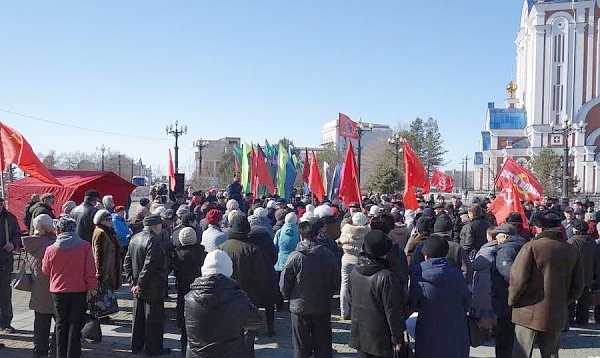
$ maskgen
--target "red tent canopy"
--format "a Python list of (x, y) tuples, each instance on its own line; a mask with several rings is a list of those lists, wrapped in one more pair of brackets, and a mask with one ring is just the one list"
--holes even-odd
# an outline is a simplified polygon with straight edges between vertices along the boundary
[(54, 170), (49, 170), (63, 186), (48, 184), (42, 182), (32, 177), (27, 177), (9, 184), (8, 187), (8, 196), (7, 203), (9, 211), (13, 213), (17, 218), (22, 228), (24, 228), (23, 217), (24, 208), (29, 201), (32, 194), (53, 193), (56, 197), (56, 201), (54, 205), (54, 213), (58, 216), (64, 203), (70, 200), (74, 201), (78, 204), (82, 202), (86, 190), (94, 189), (99, 192), (101, 197), (105, 195), (112, 195), (116, 205), (125, 205), (128, 197), (136, 186), (123, 179), (112, 172)]

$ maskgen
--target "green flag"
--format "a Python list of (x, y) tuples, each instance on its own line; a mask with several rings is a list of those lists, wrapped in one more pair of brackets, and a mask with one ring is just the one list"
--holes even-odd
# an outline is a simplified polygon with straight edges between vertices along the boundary
[(242, 146), (241, 170), (241, 184), (243, 189), (245, 193), (251, 192), (250, 183), (250, 161), (251, 145), (244, 143)]
[(288, 152), (280, 142), (279, 147), (278, 160), (277, 179), (276, 186), (278, 195), (283, 198), (287, 198), (286, 187), (286, 168), (289, 158)]

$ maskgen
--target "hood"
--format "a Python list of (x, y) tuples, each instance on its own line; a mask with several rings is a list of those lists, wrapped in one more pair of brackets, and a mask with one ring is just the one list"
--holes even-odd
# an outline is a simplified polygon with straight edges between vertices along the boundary
[(315, 255), (319, 253), (321, 253), (325, 251), (329, 251), (330, 250), (315, 241), (311, 241), (305, 240), (307, 241), (300, 241), (295, 250), (305, 255)]
[(371, 276), (384, 269), (389, 269), (390, 267), (389, 262), (384, 258), (379, 258), (370, 256), (363, 252), (360, 254), (358, 262), (356, 266), (356, 271), (360, 274), (364, 276)]
[(450, 279), (447, 273), (454, 269), (449, 263), (446, 258), (434, 258), (420, 263), (422, 281), (431, 283), (432, 285), (439, 286)]
[(37, 209), (37, 208), (42, 207), (50, 211), (52, 211), (52, 208), (44, 203), (40, 202), (36, 202), (36, 203), (32, 205), (29, 209), (29, 212), (32, 213)]
[(22, 239), (23, 247), (28, 253), (32, 253), (36, 251), (41, 247), (45, 247), (55, 242), (56, 238), (54, 234), (47, 234), (40, 236), (23, 236)]
[(341, 231), (343, 234), (347, 234), (351, 236), (357, 236), (364, 237), (367, 233), (371, 231), (371, 229), (368, 225), (360, 226), (355, 226), (351, 224), (348, 224), (343, 226)]
[(296, 235), (298, 232), (298, 228), (296, 224), (284, 224), (281, 228), (282, 232), (287, 236), (296, 236)]
[(526, 241), (523, 237), (516, 235), (512, 235), (514, 236), (509, 236), (504, 243), (497, 245), (500, 247), (505, 247), (509, 246), (510, 247), (519, 248), (525, 245)]
[(214, 274), (216, 275), (201, 276), (195, 279), (195, 281), (191, 284), (189, 296), (201, 305), (209, 309), (221, 305), (226, 302), (235, 294), (239, 293), (240, 287), (238, 282), (221, 274)]
[(81, 237), (75, 232), (67, 232), (65, 233), (60, 233), (57, 237), (56, 241), (53, 245), (57, 247), (61, 250), (65, 250), (70, 249), (76, 246), (83, 241)]
[(482, 256), (489, 260), (490, 262), (493, 261), (497, 251), (498, 246), (498, 242), (496, 240), (492, 240), (494, 241), (487, 242), (481, 247), (476, 256)]

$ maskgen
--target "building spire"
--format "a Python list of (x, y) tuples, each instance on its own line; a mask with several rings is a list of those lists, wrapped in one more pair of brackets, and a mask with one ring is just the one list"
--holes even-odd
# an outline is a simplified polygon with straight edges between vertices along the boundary
[(517, 108), (518, 101), (516, 97), (516, 94), (518, 86), (516, 84), (512, 79), (508, 84), (506, 88), (507, 92), (508, 92), (508, 96), (506, 100), (506, 107), (509, 108)]

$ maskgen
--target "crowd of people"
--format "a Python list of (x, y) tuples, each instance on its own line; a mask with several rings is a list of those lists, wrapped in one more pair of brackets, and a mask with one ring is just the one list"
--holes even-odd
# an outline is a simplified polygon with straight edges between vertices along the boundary
[[(524, 202), (526, 220), (518, 213), (511, 213), (505, 222), (498, 222), (486, 208), (493, 198), (476, 198), (466, 206), (459, 196), (420, 198), (418, 210), (404, 209), (400, 195), (367, 195), (360, 203), (342, 204), (336, 199), (318, 203), (310, 195), (293, 197), (290, 201), (277, 197), (257, 197), (251, 193), (244, 194), (237, 176), (225, 191), (193, 191), (176, 194), (172, 202), (158, 188), (139, 201), (139, 209), (126, 218), (125, 207), (115, 205), (113, 198), (88, 189), (82, 203), (66, 202), (60, 214), (53, 213), (54, 197), (51, 193), (33, 196), (22, 217), (30, 233), (22, 237), (15, 217), (0, 204), (0, 330), (13, 333), (10, 280), (14, 251), (22, 247), (27, 253), (32, 276), (30, 308), (35, 312), (34, 333), (34, 356), (79, 357), (81, 353), (81, 329), (89, 302), (97, 298), (99, 289), (117, 290), (126, 282), (133, 296), (131, 352), (155, 356), (171, 353), (163, 344), (166, 299), (169, 289), (169, 274), (175, 275), (177, 296), (176, 317), (181, 333), (181, 350), (186, 357), (254, 357), (254, 341), (264, 323), (259, 308), (265, 308), (266, 336), (277, 335), (273, 312), (290, 312), (294, 357), (332, 357), (332, 299), (339, 293), (340, 318), (352, 324), (349, 345), (358, 351), (358, 357), (392, 357), (406, 355), (413, 347), (417, 357), (466, 357), (477, 336), (495, 337), (496, 357), (529, 357), (537, 344), (543, 357), (558, 357), (561, 332), (574, 325), (586, 326), (592, 318), (600, 323), (600, 306), (596, 295), (600, 287), (600, 243), (597, 226), (599, 213), (592, 204), (575, 201), (571, 207), (549, 197), (538, 203)], [(50, 332), (52, 318), (56, 324), (56, 332)], [(408, 331), (415, 344), (409, 344)]]

